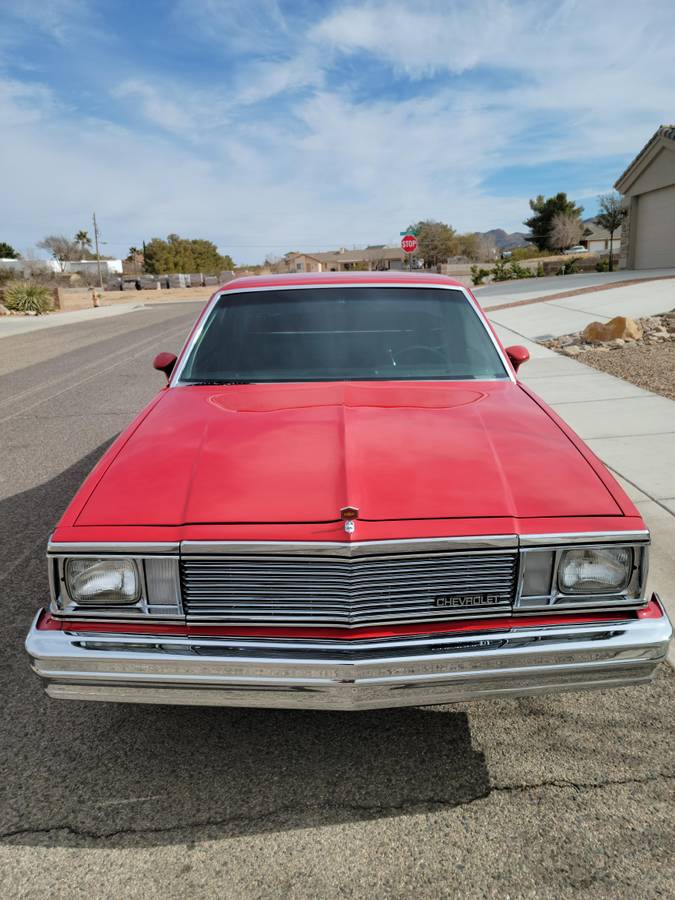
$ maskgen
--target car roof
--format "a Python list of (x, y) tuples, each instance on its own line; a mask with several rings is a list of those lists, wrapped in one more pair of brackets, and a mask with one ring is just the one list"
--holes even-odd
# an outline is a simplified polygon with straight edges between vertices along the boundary
[(297, 286), (347, 285), (351, 284), (368, 285), (407, 284), (465, 288), (461, 283), (446, 276), (434, 273), (389, 271), (381, 272), (358, 271), (352, 272), (300, 273), (257, 275), (237, 277), (221, 286), (217, 292), (256, 288), (267, 288)]

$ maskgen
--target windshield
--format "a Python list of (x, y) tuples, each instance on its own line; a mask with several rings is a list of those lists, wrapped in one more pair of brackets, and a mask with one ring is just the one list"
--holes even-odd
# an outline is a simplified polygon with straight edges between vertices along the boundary
[(506, 370), (483, 322), (461, 290), (394, 287), (337, 287), (326, 288), (288, 289), (222, 294), (213, 308), (186, 361), (180, 380), (184, 383), (200, 383), (374, 380), (455, 380), (508, 378)]

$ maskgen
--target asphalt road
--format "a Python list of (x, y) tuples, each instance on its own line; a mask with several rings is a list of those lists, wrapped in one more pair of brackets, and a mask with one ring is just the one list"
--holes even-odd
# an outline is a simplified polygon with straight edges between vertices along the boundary
[(3, 605), (2, 700), (0, 775), (0, 881), (3, 897), (367, 897), (672, 897), (675, 878), (672, 733), (675, 692), (673, 671), (664, 667), (653, 686), (608, 692), (367, 713), (327, 713), (92, 704), (49, 701), (31, 672), (21, 644), (32, 616), (47, 596), (44, 549), (48, 533), (77, 486), (110, 441), (163, 383), (150, 364), (158, 349), (177, 350), (199, 306), (190, 304), (146, 309), (102, 321), (57, 328), (0, 340), (0, 601)]

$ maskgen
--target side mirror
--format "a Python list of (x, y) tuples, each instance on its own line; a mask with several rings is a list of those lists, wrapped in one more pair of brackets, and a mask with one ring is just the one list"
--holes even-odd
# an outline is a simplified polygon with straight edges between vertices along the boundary
[(160, 352), (154, 359), (153, 366), (156, 370), (164, 372), (168, 381), (170, 377), (177, 360), (176, 355), (168, 352)]
[(531, 358), (529, 352), (525, 347), (518, 345), (506, 347), (505, 351), (515, 371), (518, 372), (520, 366)]

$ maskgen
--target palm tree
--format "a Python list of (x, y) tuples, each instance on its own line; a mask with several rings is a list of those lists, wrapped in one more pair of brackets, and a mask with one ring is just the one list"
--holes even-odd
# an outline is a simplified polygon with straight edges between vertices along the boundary
[(131, 246), (128, 252), (127, 261), (135, 261), (137, 256), (142, 255), (142, 251), (135, 246)]
[(627, 210), (623, 205), (621, 196), (615, 192), (599, 196), (599, 207), (600, 211), (595, 219), (596, 223), (609, 232), (610, 236), (609, 247), (609, 261), (608, 270), (613, 272), (613, 248), (614, 234), (621, 226), (627, 214)]
[(86, 251), (87, 252), (92, 245), (92, 241), (86, 230), (79, 230), (76, 234), (74, 239), (75, 243), (79, 245), (79, 248), (83, 258)]

